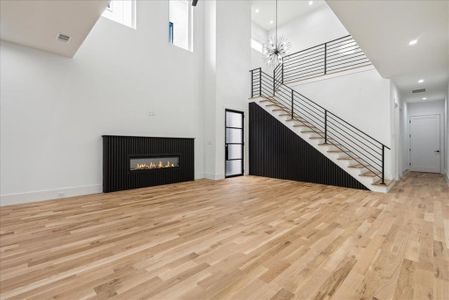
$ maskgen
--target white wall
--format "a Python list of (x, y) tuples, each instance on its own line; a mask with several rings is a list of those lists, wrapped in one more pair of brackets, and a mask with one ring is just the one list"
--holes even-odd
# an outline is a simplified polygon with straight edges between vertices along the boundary
[(390, 82), (390, 100), (391, 122), (391, 148), (392, 170), (392, 176), (395, 180), (399, 180), (400, 176), (401, 165), (402, 155), (402, 147), (400, 142), (401, 138), (400, 128), (401, 126), (401, 119), (400, 115), (401, 111), (400, 104), (400, 93), (396, 85), (392, 82)]
[[(214, 85), (206, 87), (207, 93), (205, 101), (207, 102), (205, 114), (209, 121), (205, 129), (206, 149), (216, 149), (212, 152), (207, 150), (206, 177), (214, 179), (224, 178), (225, 174), (224, 165), (225, 150), (224, 141), (224, 127), (225, 109), (233, 109), (245, 112), (245, 144), (248, 145), (248, 101), (250, 86), (249, 71), (251, 67), (251, 53), (250, 48), (251, 32), (250, 1), (206, 1), (206, 8), (213, 17), (206, 18), (205, 27), (216, 28), (215, 33), (205, 39), (206, 56), (209, 61), (207, 66), (209, 80), (214, 81)], [(248, 147), (245, 147), (245, 172), (248, 172)], [(228, 21), (232, 15), (232, 22)]]
[[(390, 81), (381, 77), (375, 69), (363, 71), (301, 84), (290, 85), (300, 93), (316, 102), (343, 119), (381, 142), (387, 146), (392, 147), (393, 120), (392, 100), (390, 86)], [(386, 150), (386, 178), (391, 179), (396, 177), (396, 164), (395, 151), (390, 151)]]
[[(439, 101), (433, 101), (412, 103), (408, 103), (408, 119), (413, 116), (428, 115), (439, 115), (440, 121), (440, 150), (442, 154), (441, 157), (441, 169), (443, 173), (446, 169), (446, 156), (442, 153), (446, 153), (447, 135), (446, 129), (445, 112), (446, 108), (444, 99)], [(406, 145), (410, 145), (410, 140), (411, 139), (407, 138)], [(409, 134), (409, 124), (407, 127), (407, 131)]]
[(400, 158), (399, 177), (402, 177), (409, 168), (409, 145), (407, 144), (408, 138), (408, 106), (406, 102), (400, 100), (400, 125), (399, 132), (400, 154)]
[(203, 178), (203, 114), (202, 107), (203, 13), (201, 4), (195, 9), (194, 32), (194, 53), (186, 51), (168, 44), (168, 1), (138, 1), (137, 6), (137, 31), (102, 17), (74, 58), (70, 59), (7, 43), (1, 42), (0, 84), (1, 98), (1, 161), (0, 172), (1, 200), (2, 204), (100, 192), (102, 179), (101, 135), (110, 134), (179, 137), (195, 137), (195, 178)]
[[(267, 65), (265, 61), (263, 53), (257, 51), (251, 48), (251, 69), (262, 67), (263, 71), (269, 73), (267, 74), (271, 74), (273, 68)], [(256, 41), (262, 44), (263, 45), (267, 43), (268, 39), (268, 32), (254, 22), (251, 22), (251, 39)]]
[[(278, 27), (278, 36), (284, 36), (292, 44), (289, 53), (296, 52), (343, 36), (348, 35), (348, 31), (344, 27), (333, 12), (326, 3), (324, 3), (310, 13), (304, 15), (284, 25)], [(274, 30), (270, 30), (269, 37), (274, 36)]]

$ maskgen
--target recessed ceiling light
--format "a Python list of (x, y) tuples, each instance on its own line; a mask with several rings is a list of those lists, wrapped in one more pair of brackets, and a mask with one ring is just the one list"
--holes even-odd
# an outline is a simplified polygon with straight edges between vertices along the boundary
[(418, 41), (419, 40), (416, 39), (412, 40), (408, 43), (410, 47), (411, 46), (416, 45)]
[(270, 24), (274, 24), (274, 21), (272, 20), (269, 21)]
[(419, 79), (418, 82), (419, 83), (423, 83), (425, 81), (423, 79)]
[(427, 100), (427, 98), (425, 97), (423, 97), (422, 100)]
[(259, 13), (260, 11), (257, 7), (255, 10), (255, 13)]
[(313, 5), (313, 1), (309, 1), (308, 4), (309, 6)]

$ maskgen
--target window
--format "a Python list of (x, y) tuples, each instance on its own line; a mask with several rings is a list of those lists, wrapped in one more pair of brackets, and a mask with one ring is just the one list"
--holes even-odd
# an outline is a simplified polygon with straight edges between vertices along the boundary
[(111, 0), (103, 14), (103, 16), (109, 19), (129, 27), (136, 29), (136, 0)]
[(169, 21), (168, 25), (169, 35), (169, 42), (174, 45), (187, 50), (193, 51), (193, 42), (192, 29), (193, 25), (192, 16), (192, 10), (191, 1), (187, 0), (169, 0)]
[(252, 49), (253, 49), (258, 52), (263, 53), (263, 44), (253, 39), (251, 39), (251, 45)]

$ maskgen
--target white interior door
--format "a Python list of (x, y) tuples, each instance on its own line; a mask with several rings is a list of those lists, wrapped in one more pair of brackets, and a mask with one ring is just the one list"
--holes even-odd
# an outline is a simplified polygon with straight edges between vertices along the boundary
[(426, 116), (415, 116), (410, 118), (409, 126), (410, 130), (410, 167), (411, 171), (441, 173), (440, 164), (441, 160), (440, 137), (440, 121), (438, 115), (430, 115)]

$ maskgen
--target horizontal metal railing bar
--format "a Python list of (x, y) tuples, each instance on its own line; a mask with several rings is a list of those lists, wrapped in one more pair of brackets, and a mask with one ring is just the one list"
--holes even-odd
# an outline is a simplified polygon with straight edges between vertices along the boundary
[(324, 53), (324, 49), (320, 50), (322, 51), (311, 53), (310, 55), (293, 58), (287, 59), (283, 58), (283, 63), (285, 67), (288, 67), (296, 63), (296, 61), (303, 61), (307, 60), (314, 59), (317, 57), (323, 57)]
[(334, 54), (337, 53), (343, 53), (349, 51), (362, 51), (359, 45), (355, 44), (351, 45), (348, 45), (344, 47), (337, 47), (333, 49), (327, 49), (327, 54), (328, 52), (329, 56)]
[(329, 128), (328, 126), (328, 135), (338, 137), (343, 145), (345, 146), (353, 152), (368, 159), (373, 163), (374, 163), (378, 164), (382, 162), (381, 156), (378, 152), (375, 156), (373, 153), (366, 151), (361, 151), (365, 149), (361, 147), (359, 147), (359, 145), (352, 140), (341, 134), (337, 134), (334, 130), (334, 128)]
[(305, 107), (301, 105), (297, 105), (296, 108), (294, 105), (294, 109), (297, 109), (299, 112), (302, 111), (306, 112), (309, 116), (313, 117), (313, 118), (321, 123), (324, 123), (324, 116), (322, 116), (315, 114), (314, 113), (307, 110), (306, 107)]
[(381, 149), (383, 144), (372, 137), (368, 134), (359, 129), (351, 124), (345, 121), (339, 117), (334, 114), (330, 112), (328, 112), (328, 117), (329, 121), (332, 121), (333, 120), (339, 124), (346, 127), (351, 130), (354, 131), (354, 130), (365, 137), (365, 139), (368, 139), (369, 138), (371, 143), (375, 145), (375, 143), (373, 142), (375, 142), (381, 145), (381, 146), (376, 145), (380, 149)]
[[(319, 126), (324, 128), (324, 121), (324, 116), (317, 114), (312, 111), (307, 111), (307, 107), (296, 102), (296, 103), (294, 102), (293, 106), (293, 110), (296, 111), (298, 111), (298, 113), (302, 111), (306, 111), (308, 114), (309, 115), (314, 117), (315, 119), (320, 121)], [(322, 122), (323, 124), (321, 124)]]
[(312, 47), (308, 49), (293, 53), (287, 55), (282, 58), (287, 60), (294, 59), (298, 59), (298, 57), (305, 57), (318, 51), (322, 52), (321, 51), (325, 48), (325, 45), (324, 44), (320, 44)]
[(355, 59), (351, 61), (335, 64), (333, 64), (327, 67), (330, 69), (335, 68), (337, 66), (345, 65), (349, 63), (356, 63), (357, 61), (357, 64), (362, 62), (366, 62), (367, 60), (367, 58), (358, 58), (360, 59)]
[(332, 43), (336, 41), (341, 40), (345, 38), (352, 37), (349, 35), (345, 35), (347, 36), (340, 37), (326, 42), (318, 45), (315, 45), (305, 49), (292, 53), (283, 58), (295, 55), (303, 52), (317, 47), (324, 46), (326, 44)]
[(365, 53), (363, 51), (353, 50), (352, 49), (344, 52), (338, 52), (334, 54), (327, 55), (327, 60), (329, 61), (333, 61), (338, 59), (345, 58), (347, 59), (352, 57), (354, 56), (358, 56), (362, 55), (366, 57)]
[[(342, 134), (342, 132), (354, 139), (356, 140), (363, 145), (368, 148), (376, 154), (380, 154), (383, 152), (376, 152), (380, 149), (382, 149), (381, 147), (378, 149), (374, 149), (369, 145), (365, 144), (366, 140), (365, 142), (360, 140), (359, 139), (342, 128), (337, 126), (339, 125), (328, 120), (329, 125), (332, 125), (328, 127), (331, 128), (335, 128), (335, 130), (339, 130), (339, 133)], [(375, 144), (371, 144), (372, 146), (376, 146)]]
[(324, 68), (321, 66), (317, 67), (313, 68), (315, 69), (311, 69), (300, 71), (298, 71), (294, 73), (285, 74), (284, 77), (285, 78), (298, 77), (300, 77), (304, 75), (314, 74), (318, 72), (319, 72), (324, 75)]
[(342, 40), (338, 42), (331, 42), (327, 43), (327, 47), (332, 49), (333, 48), (343, 45), (351, 44), (352, 43), (356, 43), (354, 39), (351, 36), (350, 38), (343, 40)]
[(308, 80), (314, 78), (321, 77), (325, 74), (321, 71), (316, 71), (316, 72), (304, 74), (300, 76), (294, 76), (286, 77), (285, 76), (284, 81), (288, 82), (301, 81), (303, 81)]
[(300, 103), (298, 103), (298, 106), (302, 107), (306, 105), (309, 109), (313, 109), (315, 112), (315, 114), (317, 114), (321, 117), (323, 118), (323, 122), (324, 120), (325, 111), (321, 110), (319, 107), (313, 106), (314, 105), (306, 102), (308, 101), (303, 101)]
[(377, 169), (382, 167), (380, 159), (380, 163), (365, 155), (361, 152), (355, 147), (347, 144), (346, 141), (339, 136), (334, 135), (332, 132), (328, 132), (328, 136), (336, 141), (340, 144), (347, 148), (348, 150), (359, 158), (365, 161), (368, 165), (372, 166), (372, 168), (380, 171), (380, 169)]
[(359, 132), (363, 134), (377, 142), (386, 148), (390, 150), (391, 150), (390, 148), (386, 146), (381, 142), (380, 142), (368, 134), (359, 129), (350, 123), (347, 122), (335, 114), (329, 111), (328, 112), (328, 117), (331, 116), (332, 116), (340, 120), (347, 125), (351, 126), (353, 128)]
[(328, 44), (327, 46), (327, 50), (330, 51), (334, 51), (336, 49), (340, 49), (353, 46), (358, 46), (358, 44), (353, 40), (347, 40), (347, 41), (337, 44)]
[[(381, 151), (380, 153), (376, 151), (383, 149), (382, 148), (382, 147), (372, 141), (365, 136), (358, 133), (358, 136), (364, 140), (365, 141), (361, 141), (358, 139), (356, 140), (363, 144), (367, 147), (379, 154), (381, 154)], [(351, 130), (349, 127), (340, 123), (337, 123), (334, 119), (334, 122), (328, 115), (328, 123), (329, 123), (337, 127), (340, 125), (340, 127), (344, 126), (345, 129)], [(339, 129), (352, 137), (354, 136), (345, 130), (341, 128), (341, 129)], [(365, 142), (367, 142), (372, 145), (366, 145)], [(372, 149), (371, 146), (378, 148), (376, 149)], [(357, 134), (357, 132), (352, 131), (353, 134)]]
[(368, 61), (367, 57), (363, 54), (359, 55), (354, 55), (350, 57), (339, 57), (334, 60), (330, 61), (328, 61), (327, 66), (327, 68), (333, 67), (337, 65), (339, 64), (337, 63), (343, 62), (343, 64), (350, 64), (356, 62), (360, 62), (358, 61), (364, 60)]
[(319, 68), (319, 69), (324, 70), (324, 66), (323, 61), (324, 63), (324, 58), (322, 58), (321, 60), (313, 64), (303, 65), (302, 64), (303, 67), (300, 66), (302, 65), (298, 65), (293, 68), (286, 68), (284, 72), (284, 76), (289, 75), (296, 73), (301, 72), (308, 70)]
[(319, 64), (323, 66), (321, 67), (324, 67), (324, 59), (325, 61), (324, 55), (320, 55), (319, 57), (313, 60), (310, 60), (304, 63), (302, 61), (298, 61), (296, 64), (292, 64), (284, 67), (284, 74), (287, 73), (291, 72), (298, 69), (302, 67), (304, 68), (312, 66)]
[(298, 69), (298, 67), (304, 66), (308, 67), (307, 66), (315, 65), (318, 61), (318, 63), (323, 64), (324, 60), (324, 52), (323, 54), (319, 56), (315, 59), (306, 61), (304, 64), (303, 61), (298, 61), (297, 63), (289, 65), (284, 67), (284, 74), (292, 71), (293, 70)]
[(283, 61), (283, 63), (286, 65), (284, 66), (288, 66), (295, 63), (297, 61), (301, 61), (313, 59), (320, 56), (323, 56), (324, 52), (324, 48), (322, 49), (318, 49), (321, 51), (316, 51), (307, 55), (304, 55), (296, 57), (291, 57), (286, 59), (284, 56)]
[(369, 166), (373, 169), (377, 171), (381, 171), (381, 166), (376, 167), (371, 164), (363, 159), (363, 158), (358, 157), (354, 151), (353, 153), (353, 150), (342, 144), (342, 143), (339, 139), (338, 141), (338, 137), (330, 135), (329, 137), (328, 135), (328, 143), (332, 144), (333, 145), (343, 151), (347, 154), (351, 153), (354, 155), (349, 155), (353, 158), (355, 157), (359, 159), (360, 160), (364, 161), (365, 168), (367, 164)]
[[(299, 78), (295, 78), (285, 79), (284, 82), (287, 83), (292, 83), (304, 81), (316, 78), (322, 77), (324, 75), (321, 71), (321, 73), (309, 74), (305, 76)], [(328, 72), (327, 74), (329, 74)]]
[(350, 70), (363, 67), (372, 65), (371, 62), (367, 61), (368, 62), (363, 62), (356, 64), (355, 64), (348, 66), (343, 66), (336, 68), (331, 69), (326, 73), (336, 73), (335, 71), (341, 72), (343, 71)]

